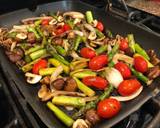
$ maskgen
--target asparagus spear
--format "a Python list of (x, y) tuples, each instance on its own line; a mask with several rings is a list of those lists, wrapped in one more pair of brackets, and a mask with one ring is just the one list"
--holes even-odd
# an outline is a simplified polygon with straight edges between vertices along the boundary
[(73, 115), (73, 118), (76, 119), (81, 116), (85, 114), (86, 111), (92, 108), (96, 108), (97, 103), (102, 100), (103, 100), (108, 97), (110, 96), (110, 94), (113, 90), (114, 89), (112, 85), (110, 83), (109, 87), (107, 87), (104, 91), (104, 93), (100, 95), (97, 99), (97, 100), (89, 102), (85, 105), (86, 106), (81, 107), (81, 109)]
[(65, 56), (67, 54), (64, 48), (63, 47), (58, 45), (58, 46), (55, 47), (58, 53), (62, 55), (63, 56)]
[(132, 72), (138, 79), (142, 81), (148, 85), (150, 85), (152, 82), (152, 80), (150, 80), (140, 72), (136, 71), (131, 65), (130, 68)]
[(34, 60), (42, 56), (47, 54), (47, 53), (46, 49), (41, 49), (39, 50), (34, 52), (30, 54), (31, 59)]
[(133, 51), (134, 53), (135, 51), (135, 42), (133, 34), (128, 34), (127, 36), (129, 44), (129, 46)]
[(95, 28), (95, 31), (98, 37), (101, 38), (105, 36), (102, 32)]
[(72, 74), (72, 76), (78, 78), (82, 78), (88, 76), (96, 76), (96, 73), (91, 71), (81, 71), (83, 72), (79, 72)]
[(66, 126), (71, 127), (74, 122), (74, 120), (70, 117), (57, 107), (53, 104), (51, 102), (47, 102), (47, 106), (50, 110), (54, 112), (54, 113), (57, 117), (58, 118), (63, 122)]
[(108, 56), (110, 62), (112, 62), (112, 59), (116, 53), (117, 53), (119, 48), (119, 44), (117, 42), (109, 53)]
[(52, 75), (53, 71), (54, 72), (56, 68), (44, 68), (39, 70), (39, 75), (44, 76), (48, 75)]
[(56, 59), (62, 63), (66, 65), (69, 65), (69, 62), (63, 58), (63, 57), (58, 54), (57, 54), (56, 50), (52, 45), (48, 44), (47, 47), (47, 51)]
[(95, 91), (94, 91), (90, 88), (84, 84), (78, 79), (76, 77), (72, 77), (76, 80), (79, 90), (80, 90), (85, 94), (89, 96), (94, 96), (95, 95)]
[(35, 45), (35, 46), (25, 51), (25, 55), (31, 54), (32, 53), (38, 50), (42, 49), (43, 48), (39, 45)]
[(89, 24), (93, 22), (93, 16), (91, 11), (87, 11), (86, 13), (86, 17), (87, 21)]
[(53, 59), (50, 59), (47, 61), (56, 67), (60, 66), (61, 65), (62, 66), (65, 73), (68, 74), (70, 69), (69, 68), (69, 67), (65, 65), (56, 59), (52, 58)]
[(84, 106), (85, 105), (85, 101), (84, 98), (80, 97), (76, 97), (66, 96), (56, 96), (52, 99), (52, 103), (58, 105), (66, 106), (70, 106), (79, 107), (77, 108)]
[(79, 44), (80, 44), (82, 39), (81, 36), (77, 35), (76, 40), (75, 38), (74, 50), (76, 51), (78, 48)]
[(135, 51), (139, 54), (143, 56), (145, 59), (150, 60), (149, 56), (148, 55), (144, 49), (142, 48), (141, 47), (139, 44), (135, 43), (134, 48), (135, 46)]
[(40, 35), (38, 33), (35, 28), (31, 27), (29, 27), (27, 28), (28, 32), (33, 32), (38, 40), (39, 38), (40, 40)]
[(108, 46), (107, 45), (104, 45), (100, 46), (97, 50), (96, 48), (96, 53), (99, 54), (103, 53), (103, 52), (107, 51)]

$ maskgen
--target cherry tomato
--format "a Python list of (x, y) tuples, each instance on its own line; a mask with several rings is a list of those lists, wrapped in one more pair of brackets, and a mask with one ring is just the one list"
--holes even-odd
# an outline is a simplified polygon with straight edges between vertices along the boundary
[(128, 44), (127, 40), (125, 39), (121, 39), (120, 46), (120, 50), (124, 51), (129, 47)]
[(110, 118), (116, 115), (117, 115), (121, 108), (121, 105), (119, 101), (115, 99), (111, 98), (103, 100), (98, 103), (97, 112), (100, 117), (105, 118)]
[(60, 34), (64, 33), (64, 29), (62, 28), (58, 28), (55, 32), (56, 35), (60, 35)]
[(96, 76), (86, 76), (88, 77), (84, 77), (82, 80), (82, 82), (86, 85), (95, 87), (100, 90), (104, 90), (107, 86), (108, 84), (107, 80), (104, 79), (100, 77)]
[(96, 56), (91, 59), (89, 63), (89, 68), (93, 70), (97, 70), (103, 68), (108, 62), (108, 57), (105, 55), (98, 55), (100, 56)]
[(63, 26), (63, 30), (66, 31), (70, 30), (71, 28), (68, 24), (64, 24)]
[(97, 24), (96, 28), (100, 31), (103, 31), (104, 29), (103, 23), (99, 21)]
[(90, 58), (90, 59), (96, 56), (96, 55), (95, 51), (89, 48), (85, 47), (81, 49), (80, 52), (81, 56), (85, 58)]
[(129, 79), (131, 80), (126, 80), (122, 81), (118, 87), (118, 91), (120, 95), (125, 96), (127, 96), (132, 94), (136, 92), (141, 86), (140, 82), (138, 80), (134, 79)]
[(115, 68), (120, 72), (124, 79), (126, 79), (130, 77), (131, 77), (131, 72), (129, 66), (128, 68), (128, 64), (127, 66), (126, 64), (122, 62), (119, 62), (115, 64)]
[(148, 64), (146, 60), (142, 57), (140, 56), (136, 56), (138, 57), (134, 57), (134, 66), (136, 70), (142, 73), (146, 72), (148, 68)]
[(44, 25), (48, 25), (49, 24), (49, 20), (47, 19), (43, 19), (41, 24)]
[(39, 70), (43, 68), (46, 68), (47, 66), (47, 61), (43, 59), (40, 60), (36, 63), (34, 65), (32, 71), (32, 73), (37, 74), (39, 74)]

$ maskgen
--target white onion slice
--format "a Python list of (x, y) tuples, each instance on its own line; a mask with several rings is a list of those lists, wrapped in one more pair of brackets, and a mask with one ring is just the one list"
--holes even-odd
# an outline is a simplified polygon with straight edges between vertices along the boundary
[(142, 92), (143, 88), (143, 86), (141, 86), (134, 94), (127, 96), (112, 96), (109, 98), (113, 98), (119, 101), (127, 101), (131, 100), (135, 98)]

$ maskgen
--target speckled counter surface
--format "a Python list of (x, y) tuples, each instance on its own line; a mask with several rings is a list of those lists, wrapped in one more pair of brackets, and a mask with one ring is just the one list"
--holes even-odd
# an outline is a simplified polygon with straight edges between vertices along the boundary
[(137, 8), (139, 9), (147, 12), (155, 15), (160, 16), (160, 2), (156, 2), (151, 0), (130, 0), (126, 1), (128, 3), (126, 4), (132, 7)]

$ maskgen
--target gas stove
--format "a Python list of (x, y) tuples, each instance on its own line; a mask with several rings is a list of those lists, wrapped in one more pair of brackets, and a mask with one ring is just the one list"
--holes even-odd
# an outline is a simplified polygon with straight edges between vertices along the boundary
[[(1, 119), (0, 123), (0, 127), (3, 128), (46, 128), (45, 124), (41, 121), (32, 108), (27, 102), (23, 96), (23, 95), (16, 86), (12, 80), (11, 82), (8, 78), (4, 77), (2, 70), (0, 68), (0, 119)], [(118, 1), (112, 0), (91, 0), (85, 1), (87, 0), (80, 0), (82, 1), (97, 7), (98, 8), (105, 11), (109, 11), (110, 14), (137, 25), (155, 34), (160, 36), (160, 18), (156, 16), (150, 14), (146, 12), (129, 7), (125, 4), (123, 0), (116, 0)], [(140, 108), (135, 112), (114, 126), (112, 127), (115, 128), (160, 128), (160, 94), (153, 96), (153, 98), (148, 101)], [(1, 9), (1, 14), (8, 12), (5, 10), (11, 11), (22, 8), (27, 7), (32, 10), (34, 10), (35, 9), (37, 4), (42, 4), (47, 2), (51, 2), (51, 0), (41, 1), (43, 0), (31, 0), (26, 2), (26, 4), (21, 4), (23, 3), (16, 5), (16, 0), (15, 0), (13, 6), (9, 6), (0, 4), (3, 8), (0, 7)], [(12, 5), (11, 2), (10, 5)]]

